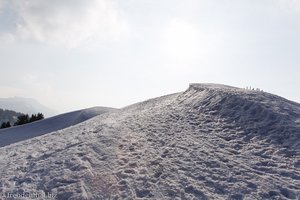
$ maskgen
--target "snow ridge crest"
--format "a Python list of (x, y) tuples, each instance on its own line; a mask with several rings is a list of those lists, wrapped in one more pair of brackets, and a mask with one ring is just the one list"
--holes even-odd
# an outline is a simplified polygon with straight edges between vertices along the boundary
[(236, 87), (221, 84), (209, 83), (190, 83), (189, 86), (189, 90), (194, 89), (194, 90), (198, 90), (202, 91), (203, 90), (223, 90), (221, 91), (228, 90), (236, 90), (241, 89)]

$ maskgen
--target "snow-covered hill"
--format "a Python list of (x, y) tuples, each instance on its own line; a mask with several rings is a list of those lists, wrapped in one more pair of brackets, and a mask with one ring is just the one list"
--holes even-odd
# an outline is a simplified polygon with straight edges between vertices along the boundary
[(93, 107), (95, 108), (90, 108), (71, 112), (59, 115), (53, 117), (38, 121), (32, 123), (0, 130), (0, 147), (1, 147), (17, 142), (28, 139), (48, 133), (60, 130), (79, 123), (91, 118), (109, 111), (113, 110), (112, 108), (100, 107)]
[(58, 199), (186, 199), (300, 199), (300, 105), (277, 96), (268, 93), (212, 84), (192, 84), (186, 91), (153, 99), (132, 105), (122, 109), (100, 115), (77, 125), (66, 129), (0, 148), (0, 193), (5, 195), (14, 194), (52, 194)]

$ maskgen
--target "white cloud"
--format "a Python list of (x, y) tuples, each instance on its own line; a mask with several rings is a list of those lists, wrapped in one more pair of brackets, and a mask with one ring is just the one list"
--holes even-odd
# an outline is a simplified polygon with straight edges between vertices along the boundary
[(10, 2), (10, 6), (17, 18), (15, 32), (13, 34), (16, 39), (27, 40), (33, 40), (48, 44), (61, 45), (68, 47), (75, 47), (90, 40), (94, 41), (98, 40), (102, 41), (119, 39), (125, 30), (126, 26), (125, 20), (121, 19), (120, 13), (114, 3), (110, 0), (91, 0), (87, 1), (77, 0), (50, 0), (14, 0)]

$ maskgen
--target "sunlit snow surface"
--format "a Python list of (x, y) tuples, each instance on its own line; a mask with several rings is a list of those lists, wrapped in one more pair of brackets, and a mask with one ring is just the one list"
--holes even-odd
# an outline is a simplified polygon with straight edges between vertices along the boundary
[(105, 113), (72, 127), (0, 148), (0, 194), (39, 193), (50, 193), (56, 195), (56, 199), (203, 199), (300, 199), (300, 105), (277, 96), (263, 92), (210, 84), (191, 84), (188, 90), (135, 104), (122, 109)]
[(72, 126), (89, 119), (96, 116), (113, 110), (112, 108), (100, 107), (95, 107), (71, 112), (59, 115), (49, 118), (20, 126), (13, 127), (5, 129), (0, 129), (0, 147), (2, 147), (10, 144), (28, 139), (55, 131), (56, 131)]

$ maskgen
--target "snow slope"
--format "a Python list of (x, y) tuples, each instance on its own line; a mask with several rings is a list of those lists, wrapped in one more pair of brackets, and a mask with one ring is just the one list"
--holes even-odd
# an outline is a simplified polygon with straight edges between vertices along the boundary
[(28, 139), (48, 133), (66, 128), (67, 127), (77, 124), (91, 118), (109, 111), (113, 110), (112, 108), (98, 107), (93, 107), (95, 108), (90, 108), (71, 112), (59, 115), (49, 118), (31, 123), (6, 129), (0, 129), (0, 147), (1, 147), (17, 142)]
[(132, 105), (122, 109), (100, 115), (77, 125), (66, 129), (0, 148), (0, 191), (3, 195), (28, 193), (51, 194), (57, 199), (186, 199), (300, 199), (300, 105), (296, 103), (268, 93), (241, 89), (227, 86), (211, 84), (192, 84), (186, 91), (153, 99)]

